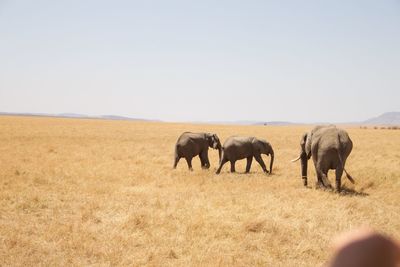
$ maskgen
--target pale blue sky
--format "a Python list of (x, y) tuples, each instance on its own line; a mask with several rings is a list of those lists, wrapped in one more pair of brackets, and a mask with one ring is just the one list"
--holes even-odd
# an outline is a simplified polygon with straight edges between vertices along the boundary
[(57, 113), (72, 112), (92, 115), (111, 114), (171, 121), (191, 121), (280, 120), (307, 122), (321, 121), (334, 122), (363, 120), (387, 111), (400, 111), (400, 0), (384, 1), (175, 1), (0, 1), (0, 111)]

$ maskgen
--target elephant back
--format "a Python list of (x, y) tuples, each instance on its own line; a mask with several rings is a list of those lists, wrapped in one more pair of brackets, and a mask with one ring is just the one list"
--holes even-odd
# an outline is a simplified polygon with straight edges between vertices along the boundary
[(307, 134), (305, 144), (305, 151), (308, 157), (310, 157), (314, 148), (318, 146), (321, 142), (326, 142), (331, 144), (335, 143), (336, 147), (338, 147), (337, 129), (336, 126), (332, 125), (320, 125), (315, 127)]

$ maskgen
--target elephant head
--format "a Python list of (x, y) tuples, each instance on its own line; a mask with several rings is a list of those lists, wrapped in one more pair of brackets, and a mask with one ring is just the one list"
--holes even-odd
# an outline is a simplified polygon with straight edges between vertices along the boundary
[(271, 156), (270, 165), (270, 174), (272, 173), (272, 169), (274, 160), (274, 152), (272, 148), (271, 144), (264, 140), (258, 140), (258, 139), (253, 142), (255, 148), (260, 154), (264, 154), (268, 156)]
[(209, 147), (214, 149), (218, 149), (219, 153), (219, 160), (221, 160), (222, 146), (218, 137), (216, 134), (207, 133), (206, 136), (206, 138), (208, 142)]

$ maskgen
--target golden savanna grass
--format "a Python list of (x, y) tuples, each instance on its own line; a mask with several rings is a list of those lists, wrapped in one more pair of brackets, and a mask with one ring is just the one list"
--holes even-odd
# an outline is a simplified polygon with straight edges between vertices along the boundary
[[(299, 139), (302, 133), (312, 127), (229, 126), (153, 123), (118, 121), (17, 117), (0, 117), (0, 265), (33, 266), (87, 265), (172, 266), (318, 266), (325, 262), (330, 252), (330, 242), (339, 233), (364, 225), (368, 225), (400, 239), (400, 132), (391, 130), (372, 130), (346, 127), (355, 145), (347, 163), (347, 169), (356, 180), (356, 186), (351, 185), (343, 176), (343, 182), (347, 193), (341, 194), (315, 189), (315, 173), (311, 164), (309, 170), (309, 181), (313, 188), (303, 188), (300, 176), (300, 166), (289, 161), (299, 153)], [(253, 162), (251, 173), (244, 175), (245, 162), (239, 162), (236, 175), (229, 173), (229, 163), (225, 166), (221, 175), (214, 175), (218, 158), (216, 151), (210, 150), (211, 170), (201, 170), (199, 160), (194, 158), (194, 172), (188, 172), (185, 160), (181, 160), (176, 171), (172, 169), (174, 145), (177, 138), (183, 131), (204, 131), (217, 133), (222, 141), (232, 134), (253, 135), (267, 139), (274, 147), (276, 158), (273, 176), (265, 175), (257, 163)], [(334, 186), (332, 171), (330, 178)], [(268, 164), (269, 158), (263, 157)]]

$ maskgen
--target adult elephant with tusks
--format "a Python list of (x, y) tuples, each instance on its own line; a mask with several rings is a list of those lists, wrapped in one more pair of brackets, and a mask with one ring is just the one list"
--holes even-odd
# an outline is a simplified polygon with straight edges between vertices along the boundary
[(187, 162), (189, 170), (193, 170), (192, 165), (192, 158), (198, 156), (199, 156), (201, 163), (202, 169), (209, 169), (210, 165), (208, 154), (209, 147), (214, 149), (218, 149), (219, 153), (219, 159), (221, 159), (221, 144), (219, 139), (216, 134), (208, 133), (200, 133), (184, 132), (178, 139), (175, 146), (175, 155), (174, 168), (176, 168), (180, 158), (185, 158)]
[(254, 137), (250, 137), (232, 136), (227, 139), (224, 144), (222, 148), (222, 154), (219, 167), (216, 174), (219, 174), (224, 164), (229, 161), (231, 165), (231, 172), (235, 172), (235, 161), (247, 158), (246, 174), (250, 171), (253, 158), (253, 156), (260, 165), (265, 173), (269, 173), (262, 158), (261, 154), (271, 155), (270, 168), (270, 173), (272, 173), (272, 169), (274, 160), (274, 152), (271, 145), (267, 141)]
[(307, 173), (308, 161), (312, 156), (318, 181), (316, 186), (332, 188), (327, 178), (328, 171), (333, 168), (336, 172), (336, 191), (341, 192), (341, 178), (344, 170), (348, 179), (354, 184), (353, 178), (349, 175), (345, 169), (345, 164), (347, 159), (353, 148), (353, 144), (346, 130), (340, 129), (333, 125), (327, 126), (315, 126), (310, 132), (303, 134), (300, 143), (301, 149), (299, 157), (291, 161), (293, 162), (301, 160), (301, 173), (305, 187), (307, 184)]

